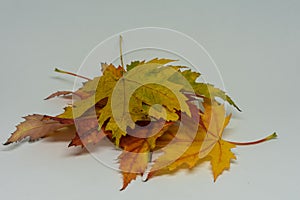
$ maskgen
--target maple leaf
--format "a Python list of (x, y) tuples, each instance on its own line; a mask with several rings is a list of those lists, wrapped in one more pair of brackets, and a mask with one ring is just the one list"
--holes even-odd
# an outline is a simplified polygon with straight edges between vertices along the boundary
[(171, 123), (166, 123), (162, 120), (149, 124), (147, 127), (141, 127), (134, 129), (130, 129), (127, 137), (124, 137), (121, 139), (120, 146), (123, 150), (122, 154), (119, 157), (120, 167), (119, 167), (122, 172), (123, 178), (123, 185), (121, 190), (124, 190), (132, 180), (135, 180), (138, 175), (142, 176), (146, 169), (150, 158), (150, 153), (155, 146), (155, 142), (157, 138), (161, 136)]
[(44, 116), (43, 115), (33, 114), (34, 115), (29, 115), (23, 118), (26, 120), (17, 126), (17, 129), (6, 142), (4, 145), (7, 145), (14, 142), (19, 141), (27, 137), (29, 137), (29, 141), (33, 141), (38, 139), (49, 135), (54, 133), (57, 130), (61, 128), (69, 126), (69, 124), (62, 124), (59, 122), (54, 120), (48, 119), (50, 120), (43, 120)]
[(208, 155), (210, 157), (210, 161), (212, 166), (212, 169), (214, 177), (214, 181), (216, 181), (217, 177), (225, 170), (227, 170), (230, 168), (230, 164), (231, 160), (236, 159), (236, 157), (231, 151), (231, 149), (236, 147), (236, 145), (225, 141), (220, 139)]
[[(207, 156), (213, 157), (211, 163), (212, 163), (214, 175), (219, 174), (225, 169), (229, 169), (229, 165), (226, 159), (228, 156), (224, 158), (225, 155), (229, 155), (228, 148), (222, 147), (226, 145), (230, 147), (235, 146), (221, 140), (222, 133), (229, 121), (230, 115), (226, 117), (224, 105), (219, 104), (214, 101), (211, 102), (207, 101), (203, 101), (204, 112), (201, 116), (201, 120), (199, 123), (198, 130), (195, 137), (190, 129), (191, 125), (197, 123), (193, 119), (186, 116), (182, 116), (186, 118), (183, 122), (187, 123), (183, 131), (186, 134), (182, 134), (181, 137), (173, 134), (177, 132), (179, 124), (178, 123), (165, 132), (166, 133), (157, 140), (157, 147), (167, 146), (164, 150), (164, 154), (155, 160), (147, 179), (149, 179), (157, 174), (159, 174), (176, 170), (184, 165), (191, 169), (202, 160), (207, 160)], [(185, 151), (178, 157), (176, 152), (183, 147), (187, 147)], [(220, 148), (214, 147), (218, 144), (222, 144)], [(170, 141), (175, 141), (176, 141), (170, 144)]]
[(205, 113), (200, 114), (201, 118), (200, 124), (202, 124), (202, 127), (205, 128), (206, 133), (205, 138), (205, 143), (202, 144), (200, 158), (202, 158), (206, 156), (212, 149), (216, 143), (218, 141), (222, 138), (222, 134), (225, 128), (228, 124), (230, 120), (231, 116), (231, 114), (225, 117), (226, 113), (224, 105), (225, 104), (220, 104), (217, 102), (213, 100), (213, 101), (206, 100), (203, 102), (204, 112)]
[(150, 105), (157, 104), (164, 105), (169, 111), (174, 112), (174, 109), (180, 109), (184, 112), (191, 114), (186, 103), (187, 98), (180, 91), (183, 87), (182, 85), (177, 83), (171, 82), (168, 79), (178, 71), (168, 67), (162, 67), (163, 65), (173, 61), (168, 59), (157, 59), (157, 58), (141, 64), (137, 65), (131, 69), (130, 73), (124, 75), (124, 85), (130, 85), (127, 87), (136, 87), (139, 91), (134, 94), (136, 98), (142, 100), (144, 104)]
[[(201, 74), (197, 72), (193, 72), (193, 71), (189, 69), (190, 70), (178, 71), (181, 73), (176, 73), (168, 79), (171, 80), (169, 81), (175, 82), (184, 86), (184, 92), (187, 92), (187, 94), (190, 94), (190, 92), (194, 92), (198, 97), (204, 97), (209, 99), (213, 99), (216, 97), (218, 97), (226, 101), (231, 105), (235, 107), (237, 110), (241, 111), (241, 110), (235, 103), (225, 92), (220, 89), (216, 88), (212, 85), (207, 83), (201, 83), (197, 82), (197, 80), (200, 76)], [(185, 80), (179, 77), (182, 76), (189, 82), (183, 81), (181, 80)], [(180, 69), (182, 68), (178, 68), (178, 70)], [(190, 89), (192, 88), (193, 90)]]
[[(132, 118), (142, 119), (146, 117), (144, 113), (148, 111), (152, 105), (158, 104), (163, 106), (168, 111), (165, 117), (156, 114), (154, 117), (162, 117), (168, 121), (175, 121), (178, 119), (177, 110), (190, 114), (190, 110), (186, 102), (188, 100), (185, 95), (181, 93), (182, 86), (168, 81), (168, 78), (177, 71), (170, 68), (162, 67), (161, 63), (166, 63), (172, 60), (161, 60), (155, 59), (140, 65), (138, 65), (133, 68), (129, 72), (124, 74), (119, 80), (114, 89), (114, 94), (118, 95), (111, 98), (113, 101), (106, 106), (103, 110), (104, 114), (99, 116), (99, 124), (102, 125), (109, 116), (110, 120), (107, 124), (105, 130), (109, 130), (113, 131), (113, 135), (116, 139), (116, 146), (121, 136), (125, 136), (126, 132), (124, 131), (127, 127), (134, 128), (136, 122)], [(114, 117), (109, 115), (114, 114)], [(132, 95), (130, 91), (133, 91)], [(114, 110), (111, 110), (113, 106)], [(105, 116), (104, 120), (102, 116)]]
[[(179, 136), (175, 135), (180, 125), (179, 123), (176, 123), (165, 132), (161, 137), (157, 139), (156, 145), (157, 149), (155, 150), (163, 149), (163, 154), (155, 160), (153, 165), (148, 175), (147, 180), (155, 175), (166, 171), (170, 172), (175, 170), (183, 165), (187, 165), (191, 168), (198, 162), (199, 158), (199, 154), (201, 146), (204, 140), (205, 134), (204, 130), (200, 126), (195, 136), (192, 131), (190, 131), (188, 126), (184, 129), (184, 133)], [(190, 123), (194, 122), (191, 119)]]

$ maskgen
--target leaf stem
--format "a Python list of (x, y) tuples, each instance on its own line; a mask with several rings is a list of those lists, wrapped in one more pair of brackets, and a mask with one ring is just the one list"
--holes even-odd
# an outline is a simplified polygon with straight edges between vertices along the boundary
[(239, 146), (244, 145), (242, 146), (249, 145), (253, 145), (257, 144), (273, 139), (277, 138), (277, 135), (275, 131), (274, 133), (262, 139), (256, 141), (248, 142), (238, 142), (226, 141), (232, 144), (239, 145)]
[(125, 71), (124, 67), (123, 56), (122, 49), (122, 45), (123, 39), (121, 35), (120, 36), (119, 40), (120, 52), (120, 57), (121, 65), (123, 69), (123, 71)]
[(55, 68), (55, 72), (66, 74), (70, 75), (84, 79), (88, 80), (89, 82), (91, 79), (77, 74), (70, 72), (66, 72), (68, 71), (61, 70), (57, 68)]

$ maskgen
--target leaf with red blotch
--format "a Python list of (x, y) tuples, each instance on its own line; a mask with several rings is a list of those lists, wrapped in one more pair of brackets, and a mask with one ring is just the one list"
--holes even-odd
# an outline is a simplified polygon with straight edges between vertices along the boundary
[(51, 134), (57, 130), (61, 128), (69, 126), (69, 124), (63, 124), (57, 121), (50, 119), (44, 119), (44, 115), (33, 114), (35, 115), (29, 115), (23, 118), (26, 120), (17, 126), (17, 129), (6, 142), (4, 145), (7, 145), (14, 142), (20, 141), (25, 138), (29, 136), (29, 141), (33, 141)]

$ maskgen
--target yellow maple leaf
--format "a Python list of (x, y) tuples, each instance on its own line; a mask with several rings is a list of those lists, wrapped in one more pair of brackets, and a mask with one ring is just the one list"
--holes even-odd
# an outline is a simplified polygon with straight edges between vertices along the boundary
[(216, 143), (221, 139), (223, 131), (228, 124), (230, 120), (231, 116), (231, 114), (227, 116), (226, 115), (224, 104), (220, 104), (217, 102), (213, 100), (205, 100), (203, 103), (204, 110), (204, 114), (200, 114), (201, 118), (201, 119), (200, 123), (205, 130), (206, 132), (205, 137), (205, 141), (201, 146), (200, 154), (200, 158), (204, 158), (213, 148)]
[[(225, 169), (229, 169), (229, 160), (223, 156), (229, 155), (228, 148), (223, 147), (218, 149), (219, 144), (228, 145), (225, 147), (231, 147), (235, 145), (227, 143), (221, 140), (222, 133), (225, 127), (228, 123), (230, 119), (230, 115), (226, 117), (224, 105), (218, 104), (217, 102), (203, 101), (204, 112), (201, 116), (201, 120), (196, 135), (193, 135), (190, 129), (192, 124), (196, 122), (193, 119), (186, 116), (182, 116), (188, 119), (185, 120), (186, 125), (183, 133), (180, 138), (175, 134), (180, 125), (177, 123), (170, 127), (157, 141), (156, 148), (168, 147), (164, 149), (164, 154), (155, 160), (147, 179), (159, 174), (176, 170), (183, 166), (190, 168), (201, 162), (206, 161), (214, 155), (212, 162), (213, 170), (214, 174), (220, 174)], [(187, 149), (178, 157), (177, 152), (183, 149)], [(214, 160), (219, 157), (221, 161)], [(171, 141), (175, 141), (174, 142), (170, 144)]]
[(214, 180), (215, 182), (217, 178), (224, 170), (228, 170), (230, 168), (230, 164), (231, 160), (236, 159), (236, 157), (231, 151), (232, 148), (235, 148), (235, 145), (231, 143), (227, 142), (223, 140), (219, 140), (217, 143), (208, 155), (210, 158), (210, 162), (212, 166), (213, 176), (214, 174)]

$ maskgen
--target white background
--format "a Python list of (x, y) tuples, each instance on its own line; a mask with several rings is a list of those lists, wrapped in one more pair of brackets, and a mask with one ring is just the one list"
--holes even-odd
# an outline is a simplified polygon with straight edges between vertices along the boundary
[(186, 33), (203, 45), (210, 53), (218, 65), (228, 92), (242, 109), (242, 113), (235, 112), (229, 128), (226, 132), (226, 138), (235, 141), (249, 141), (261, 138), (275, 131), (279, 134), (278, 139), (255, 146), (239, 147), (234, 150), (238, 159), (232, 165), (230, 171), (223, 173), (214, 184), (209, 165), (199, 166), (190, 172), (183, 170), (173, 175), (157, 177), (145, 183), (139, 180), (132, 182), (125, 191), (119, 192), (122, 182), (121, 176), (118, 172), (103, 166), (88, 154), (80, 153), (80, 148), (67, 148), (67, 138), (46, 139), (33, 143), (22, 143), (8, 147), (0, 146), (0, 191), (1, 199), (104, 199), (208, 199), (296, 199), (300, 198), (299, 185), (300, 174), (299, 147), (299, 79), (300, 5), (299, 1), (166, 1), (111, 1), (107, 2), (95, 1), (2, 1), (0, 3), (0, 21), (1, 25), (0, 38), (0, 82), (1, 100), (0, 140), (3, 144), (23, 116), (34, 113), (59, 114), (65, 102), (57, 100), (45, 102), (43, 98), (53, 91), (73, 89), (73, 77), (59, 76), (53, 72), (54, 67), (61, 67), (70, 71), (76, 71), (85, 57), (95, 45), (113, 34), (132, 28), (148, 26), (156, 26), (170, 28)]

